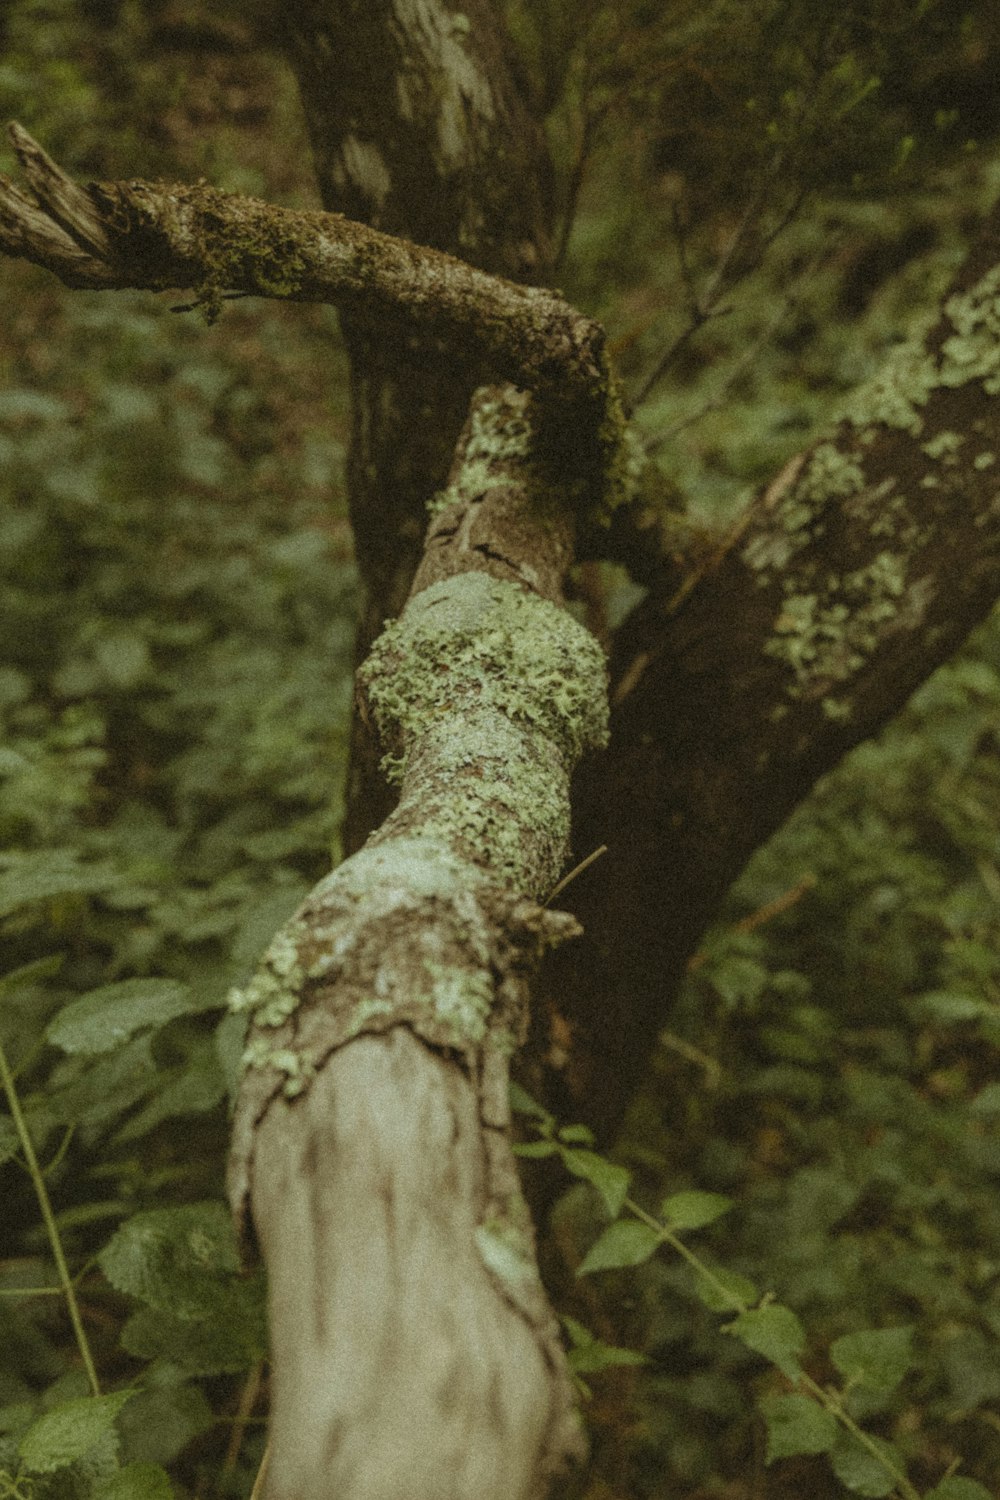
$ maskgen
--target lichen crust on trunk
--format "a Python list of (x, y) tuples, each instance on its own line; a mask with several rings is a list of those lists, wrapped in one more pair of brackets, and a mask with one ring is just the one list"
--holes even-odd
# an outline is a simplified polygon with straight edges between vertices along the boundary
[(410, 749), (441, 717), (460, 704), (480, 710), (491, 708), (514, 724), (540, 732), (555, 745), (566, 767), (574, 765), (584, 749), (605, 744), (607, 733), (606, 676), (603, 654), (593, 636), (560, 607), (517, 586), (478, 572), (466, 572), (427, 587), (412, 600), (400, 620), (388, 626), (358, 675), (382, 742), (390, 747), (387, 769), (401, 781)]

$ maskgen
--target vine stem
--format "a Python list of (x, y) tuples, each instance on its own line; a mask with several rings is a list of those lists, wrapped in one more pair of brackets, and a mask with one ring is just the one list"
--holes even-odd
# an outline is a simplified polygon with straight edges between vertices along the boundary
[(42, 1215), (79, 1350), (92, 1394), (97, 1397), (101, 1394), (100, 1385), (65, 1256), (48, 1192), (21, 1106), (14, 1079), (4, 1048), (0, 1043), (0, 1076)]
[[(799, 1371), (796, 1385), (830, 1412), (843, 1427), (868, 1451), (893, 1479), (897, 1492), (905, 1500), (922, 1500), (920, 1493), (900, 1470), (886, 1458), (877, 1445), (847, 1412), (839, 1393), (825, 1389), (803, 1371)], [(750, 1305), (732, 1293), (685, 1243), (659, 1220), (648, 1213), (632, 1199), (626, 1198), (623, 1204), (635, 1217), (657, 1232), (663, 1242), (670, 1245), (691, 1267), (699, 1277), (730, 1303), (733, 1311), (738, 1314), (750, 1311)]]

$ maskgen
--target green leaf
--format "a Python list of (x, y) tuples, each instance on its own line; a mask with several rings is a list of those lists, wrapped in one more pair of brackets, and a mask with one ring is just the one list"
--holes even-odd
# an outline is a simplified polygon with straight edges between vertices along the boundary
[(699, 1191), (687, 1191), (674, 1194), (665, 1199), (660, 1210), (660, 1217), (666, 1221), (672, 1231), (695, 1230), (709, 1225), (728, 1211), (733, 1205), (733, 1200), (722, 1195)]
[(954, 990), (937, 990), (918, 996), (913, 1002), (918, 1014), (945, 1024), (957, 1024), (967, 1022), (990, 1012), (991, 1006), (984, 998), (967, 992)]
[(896, 1486), (895, 1475), (905, 1473), (903, 1458), (892, 1445), (879, 1438), (868, 1438), (881, 1457), (877, 1457), (850, 1434), (842, 1434), (831, 1456), (831, 1462), (835, 1475), (847, 1489), (871, 1500), (878, 1500), (892, 1493)]
[(838, 1425), (835, 1416), (815, 1401), (801, 1394), (770, 1396), (760, 1403), (767, 1427), (767, 1440), (766, 1463), (797, 1455), (825, 1453), (832, 1450), (838, 1438)]
[(48, 1473), (66, 1467), (80, 1459), (112, 1429), (119, 1411), (136, 1393), (132, 1390), (123, 1390), (109, 1395), (85, 1397), (64, 1403), (36, 1420), (19, 1443), (19, 1453), (26, 1466), (35, 1472)]
[(160, 1366), (158, 1371), (151, 1372), (151, 1381), (124, 1410), (119, 1421), (124, 1454), (133, 1462), (167, 1465), (197, 1436), (213, 1425), (212, 1411), (200, 1386), (193, 1382), (173, 1383), (177, 1375), (167, 1366)]
[(958, 1475), (947, 1478), (925, 1495), (924, 1500), (993, 1500), (993, 1498), (983, 1485), (974, 1480)]
[(587, 1345), (570, 1351), (566, 1358), (572, 1373), (580, 1375), (590, 1375), (609, 1368), (628, 1366), (640, 1366), (648, 1363), (647, 1357), (639, 1352), (616, 1346), (610, 1345), (596, 1339)]
[(792, 1310), (780, 1304), (774, 1303), (762, 1307), (749, 1309), (723, 1329), (738, 1338), (750, 1349), (771, 1361), (791, 1380), (796, 1380), (801, 1374), (798, 1359), (806, 1344), (805, 1334), (798, 1318)]
[(599, 1271), (633, 1266), (644, 1263), (655, 1253), (661, 1243), (660, 1235), (649, 1226), (637, 1220), (624, 1220), (613, 1223), (606, 1228), (591, 1247), (577, 1270), (577, 1277)]
[(141, 1030), (161, 1026), (180, 1015), (202, 1008), (192, 997), (188, 987), (172, 980), (148, 978), (121, 981), (101, 987), (82, 996), (65, 1006), (47, 1028), (47, 1039), (68, 1053), (97, 1054), (113, 1050)]
[(510, 1107), (514, 1112), (529, 1115), (544, 1121), (552, 1122), (553, 1117), (518, 1083), (511, 1081), (509, 1085), (509, 1093)]
[(121, 1333), (121, 1346), (128, 1353), (144, 1360), (162, 1359), (185, 1374), (202, 1376), (239, 1373), (263, 1357), (267, 1346), (264, 1284), (261, 1280), (218, 1287), (214, 1300), (207, 1297), (198, 1319), (183, 1319), (151, 1307), (140, 1308), (126, 1323)]
[(64, 954), (54, 954), (30, 962), (0, 977), (0, 995), (12, 993), (23, 987), (34, 984), (40, 980), (55, 975), (61, 968), (64, 961)]
[(583, 1124), (576, 1124), (561, 1128), (558, 1132), (559, 1140), (568, 1145), (594, 1146), (594, 1133)]
[(712, 1267), (710, 1279), (703, 1275), (695, 1274), (695, 1291), (699, 1300), (713, 1312), (722, 1313), (737, 1311), (757, 1301), (760, 1295), (758, 1288), (750, 1279), (738, 1273), (722, 1268)]
[(588, 1150), (562, 1148), (560, 1154), (568, 1170), (574, 1175), (590, 1182), (603, 1197), (609, 1216), (616, 1217), (621, 1210), (630, 1183), (630, 1173), (623, 1167), (612, 1163), (598, 1154)]
[(48, 1098), (48, 1107), (56, 1120), (72, 1125), (102, 1123), (122, 1114), (157, 1087), (159, 1082), (151, 1050), (151, 1035), (136, 1036), (120, 1048), (95, 1058), (64, 1087), (53, 1087)]
[(148, 644), (142, 636), (122, 631), (105, 635), (94, 644), (94, 655), (106, 677), (114, 687), (125, 689), (132, 688), (149, 673), (152, 665)]
[(843, 1375), (850, 1386), (864, 1386), (881, 1394), (889, 1394), (902, 1381), (912, 1363), (912, 1344), (913, 1330), (910, 1325), (880, 1330), (872, 1330), (849, 1334), (837, 1339), (831, 1347), (831, 1358), (838, 1371)]
[(556, 1154), (559, 1150), (557, 1142), (550, 1140), (542, 1140), (531, 1142), (514, 1144), (513, 1151), (515, 1155), (527, 1159), (542, 1159)]
[(969, 1112), (974, 1115), (991, 1117), (1000, 1114), (1000, 1083), (992, 1083), (986, 1085), (969, 1104)]
[(104, 1274), (117, 1290), (128, 1293), (158, 1309), (180, 1319), (199, 1319), (216, 1308), (221, 1275), (238, 1273), (239, 1259), (231, 1218), (224, 1204), (213, 1201), (138, 1213), (118, 1230), (98, 1258)]
[(636, 1366), (648, 1363), (647, 1357), (639, 1352), (607, 1344), (594, 1336), (590, 1330), (573, 1318), (567, 1316), (562, 1319), (572, 1345), (568, 1355), (568, 1364), (575, 1375), (594, 1374), (604, 1369), (619, 1366)]
[(140, 1462), (129, 1464), (105, 1484), (101, 1500), (172, 1500), (174, 1491), (167, 1473), (157, 1464)]
[(97, 893), (115, 882), (106, 865), (81, 865), (72, 851), (48, 850), (37, 854), (7, 855), (4, 861), (6, 867), (0, 875), (0, 917), (4, 917), (33, 902), (46, 901), (69, 895)]

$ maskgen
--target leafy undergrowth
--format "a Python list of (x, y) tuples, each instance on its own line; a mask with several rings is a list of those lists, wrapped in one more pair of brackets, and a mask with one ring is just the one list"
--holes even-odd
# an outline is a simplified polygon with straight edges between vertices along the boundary
[(553, 1121), (536, 1119), (536, 1155), (558, 1150), (577, 1177), (589, 1178), (561, 1200), (554, 1229), (564, 1262), (581, 1275), (570, 1298), (586, 1372), (621, 1363), (623, 1346), (644, 1363), (588, 1379), (597, 1454), (588, 1500), (684, 1497), (713, 1500), (860, 1495), (984, 1500), (997, 1492), (1000, 1454), (1000, 621), (992, 620), (957, 660), (928, 682), (890, 731), (852, 755), (755, 859), (733, 891), (725, 918), (707, 938), (612, 1163), (594, 1157), (576, 1131), (559, 1137)]
[[(207, 1493), (248, 1493), (261, 1453), (261, 1420), (252, 1416), (265, 1344), (261, 1278), (241, 1271), (222, 1195), (228, 1100), (241, 1047), (240, 1028), (223, 1014), (226, 994), (334, 856), (357, 598), (339, 500), (342, 415), (324, 375), (340, 350), (329, 316), (299, 311), (291, 341), (285, 312), (233, 309), (217, 331), (141, 298), (52, 297), (25, 271), (26, 297), (0, 398), (0, 603), (6, 627), (0, 682), (0, 925), (7, 976), (0, 999), (0, 1042), (55, 1217), (48, 1236), (12, 1113), (0, 1115), (3, 1209), (0, 1261), (0, 1495), (125, 1497)], [(81, 1315), (75, 1335), (51, 1247), (62, 1246)]]

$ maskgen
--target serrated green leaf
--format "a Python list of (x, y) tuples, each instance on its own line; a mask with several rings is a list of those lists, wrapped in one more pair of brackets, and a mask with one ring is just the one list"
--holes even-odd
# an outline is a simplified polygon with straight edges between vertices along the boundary
[(196, 1320), (179, 1318), (155, 1308), (141, 1308), (126, 1322), (121, 1335), (121, 1345), (125, 1352), (145, 1360), (163, 1359), (187, 1375), (205, 1376), (238, 1373), (264, 1357), (267, 1346), (265, 1300), (262, 1281), (219, 1288), (216, 1298), (203, 1307), (201, 1316)]
[(664, 1200), (660, 1210), (660, 1216), (672, 1231), (694, 1230), (707, 1226), (719, 1218), (733, 1206), (733, 1200), (722, 1195), (700, 1191), (684, 1191), (669, 1196)]
[(212, 1411), (200, 1386), (192, 1382), (148, 1385), (124, 1410), (119, 1420), (124, 1453), (130, 1461), (168, 1465), (198, 1435), (210, 1428), (214, 1420)]
[(955, 1475), (947, 1478), (925, 1495), (924, 1500), (995, 1500), (984, 1486), (976, 1481), (962, 1476)]
[(129, 1464), (107, 1482), (101, 1500), (172, 1500), (173, 1488), (167, 1473), (157, 1464), (140, 1462)]
[(766, 1463), (798, 1455), (825, 1453), (832, 1450), (838, 1438), (838, 1425), (834, 1414), (802, 1394), (770, 1396), (760, 1403), (767, 1427)]
[(836, 1368), (852, 1386), (864, 1386), (881, 1394), (889, 1394), (901, 1382), (911, 1365), (913, 1329), (910, 1325), (887, 1329), (862, 1331), (838, 1338), (831, 1347), (831, 1358)]
[(753, 1304), (759, 1299), (760, 1293), (755, 1284), (748, 1278), (738, 1273), (722, 1268), (712, 1267), (711, 1280), (702, 1275), (695, 1274), (694, 1290), (699, 1300), (713, 1312), (724, 1313), (736, 1311)]
[(560, 1148), (560, 1154), (568, 1170), (574, 1175), (591, 1183), (601, 1195), (610, 1216), (614, 1218), (620, 1212), (628, 1191), (630, 1174), (624, 1167), (612, 1163), (598, 1154), (588, 1150)]
[(64, 1403), (36, 1420), (21, 1439), (18, 1450), (25, 1466), (35, 1472), (48, 1473), (66, 1467), (80, 1459), (108, 1433), (121, 1409), (136, 1393), (132, 1390), (125, 1390), (102, 1396), (84, 1397)]
[(588, 1251), (577, 1271), (577, 1277), (600, 1271), (633, 1266), (644, 1263), (656, 1252), (661, 1242), (659, 1235), (649, 1226), (637, 1220), (624, 1220), (613, 1223), (605, 1229)]
[(46, 1035), (49, 1041), (69, 1053), (99, 1054), (113, 1050), (141, 1030), (162, 1026), (178, 1016), (202, 1008), (193, 998), (188, 987), (173, 980), (149, 978), (115, 982), (85, 994), (64, 1007), (48, 1026)]
[(220, 1277), (239, 1271), (239, 1257), (230, 1216), (223, 1203), (210, 1202), (149, 1211), (134, 1216), (118, 1230), (98, 1258), (104, 1274), (117, 1290), (129, 1293), (157, 1309), (178, 1318), (194, 1320), (206, 1316), (217, 1306)]
[(725, 1327), (724, 1331), (731, 1333), (753, 1351), (767, 1358), (792, 1381), (801, 1375), (798, 1359), (806, 1344), (804, 1331), (798, 1318), (792, 1310), (780, 1304), (773, 1303), (763, 1307), (749, 1309)]
[(158, 1080), (151, 1050), (151, 1034), (136, 1036), (120, 1048), (95, 1058), (67, 1085), (52, 1090), (47, 1101), (52, 1116), (62, 1123), (75, 1125), (103, 1123), (123, 1113), (156, 1088)]
[(879, 1438), (869, 1438), (880, 1457), (870, 1451), (848, 1432), (842, 1435), (831, 1455), (831, 1464), (836, 1476), (847, 1489), (870, 1500), (878, 1500), (891, 1494), (897, 1485), (894, 1475), (905, 1472), (904, 1462), (898, 1451), (890, 1444)]

